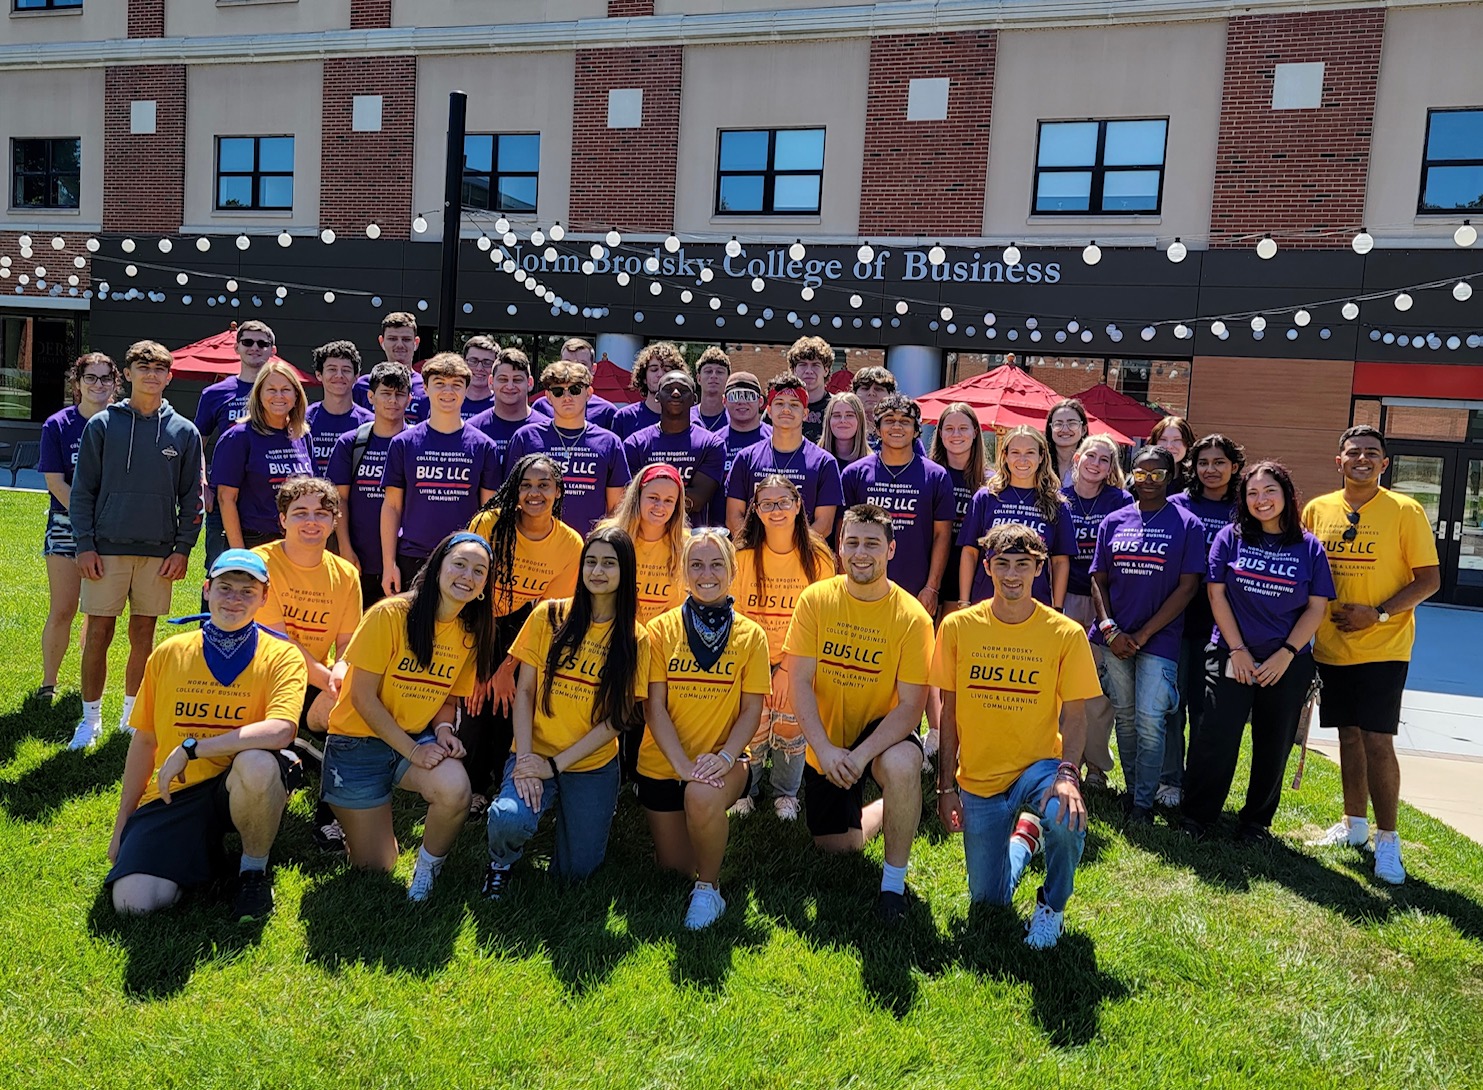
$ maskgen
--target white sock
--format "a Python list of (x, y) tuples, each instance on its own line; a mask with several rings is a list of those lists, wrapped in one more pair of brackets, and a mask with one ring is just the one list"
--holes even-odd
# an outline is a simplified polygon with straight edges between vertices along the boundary
[(1345, 819), (1349, 830), (1349, 843), (1357, 845), (1367, 842), (1369, 834), (1369, 824), (1366, 817), (1358, 817), (1346, 815)]
[(239, 870), (244, 873), (250, 871), (265, 871), (268, 861), (268, 856), (258, 857), (250, 856), (244, 853), (241, 857), (241, 861)]
[(429, 853), (424, 846), (419, 848), (418, 857), (416, 867), (420, 869), (426, 867), (435, 875), (439, 873), (444, 862), (446, 856), (434, 856)]
[(89, 701), (85, 700), (82, 702), (83, 710), (83, 721), (95, 726), (101, 724), (101, 715), (102, 699), (94, 701)]
[(907, 866), (896, 867), (888, 863), (883, 863), (881, 885), (881, 892), (887, 892), (904, 893)]
[(715, 890), (719, 889), (716, 885), (697, 880), (694, 885), (694, 891), (707, 890)]
[(131, 715), (137, 696), (124, 695), (123, 700), (120, 722), (120, 726), (128, 727)]

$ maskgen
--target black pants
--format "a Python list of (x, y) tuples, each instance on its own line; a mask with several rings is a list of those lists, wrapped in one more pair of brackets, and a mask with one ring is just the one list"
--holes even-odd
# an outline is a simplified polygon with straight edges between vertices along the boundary
[(413, 557), (398, 552), (395, 557), (401, 584), (401, 590), (404, 592), (410, 589), (413, 579), (425, 564), (427, 557)]
[[(491, 699), (476, 716), (465, 713), (458, 731), (467, 752), (463, 762), (473, 792), (492, 799), (500, 787), (495, 775), (501, 776), (513, 744), (513, 720), (510, 714), (497, 712)], [(503, 661), (532, 609), (529, 604), (512, 613), (496, 619), (495, 634), (495, 661), (497, 665)]]
[(1250, 718), (1252, 738), (1251, 772), (1244, 805), (1237, 817), (1242, 826), (1269, 827), (1278, 806), (1288, 757), (1294, 742), (1302, 708), (1316, 669), (1311, 653), (1299, 654), (1274, 686), (1243, 685), (1223, 675), (1229, 653), (1212, 645), (1207, 648), (1203, 716), (1190, 741), (1183, 804), (1183, 816), (1205, 826), (1217, 820), (1231, 788), (1246, 722)]
[(363, 611), (367, 609), (385, 596), (382, 586), (382, 572), (369, 572), (363, 569), (360, 573), (360, 582)]

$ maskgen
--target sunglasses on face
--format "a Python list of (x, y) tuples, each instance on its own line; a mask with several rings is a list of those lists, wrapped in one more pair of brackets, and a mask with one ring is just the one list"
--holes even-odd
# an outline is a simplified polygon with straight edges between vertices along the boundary
[(568, 386), (552, 386), (547, 388), (547, 392), (549, 397), (578, 396), (588, 389), (588, 385), (583, 383), (574, 383)]
[(750, 389), (741, 388), (725, 392), (724, 400), (729, 403), (749, 403), (759, 401), (762, 395)]
[(1349, 511), (1345, 513), (1350, 526), (1342, 534), (1342, 540), (1349, 542), (1354, 540), (1357, 536), (1357, 528), (1360, 522), (1360, 515), (1358, 511)]
[(1162, 483), (1168, 479), (1168, 470), (1158, 469), (1147, 470), (1135, 469), (1132, 474), (1132, 478), (1135, 483), (1142, 483), (1147, 482)]
[(254, 348), (264, 348), (271, 347), (273, 343), (272, 340), (243, 337), (237, 342), (245, 347)]

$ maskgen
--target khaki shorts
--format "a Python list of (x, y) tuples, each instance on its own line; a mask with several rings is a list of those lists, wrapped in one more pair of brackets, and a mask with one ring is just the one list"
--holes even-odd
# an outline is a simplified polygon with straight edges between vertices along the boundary
[(80, 609), (86, 615), (115, 618), (121, 615), (127, 602), (133, 615), (158, 617), (170, 613), (173, 581), (161, 578), (159, 572), (165, 558), (131, 556), (105, 555), (101, 557), (104, 574), (100, 580), (82, 579), (81, 584)]

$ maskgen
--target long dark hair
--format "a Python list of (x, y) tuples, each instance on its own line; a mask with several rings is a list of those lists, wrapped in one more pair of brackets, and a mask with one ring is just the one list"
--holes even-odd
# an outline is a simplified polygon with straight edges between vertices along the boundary
[(1224, 495), (1221, 500), (1226, 503), (1235, 504), (1243, 500), (1240, 481), (1245, 464), (1245, 451), (1239, 444), (1220, 433), (1212, 433), (1201, 438), (1190, 447), (1187, 457), (1187, 467), (1189, 478), (1186, 490), (1191, 497), (1202, 498), (1204, 494), (1204, 487), (1198, 476), (1197, 468), (1200, 452), (1211, 449), (1219, 449), (1232, 462), (1233, 470)]
[(1052, 419), (1058, 411), (1069, 408), (1074, 411), (1079, 418), (1082, 426), (1082, 435), (1076, 446), (1090, 434), (1089, 419), (1083, 404), (1078, 398), (1064, 398), (1055, 404), (1047, 413), (1044, 431), (1046, 442), (1050, 450), (1050, 459), (1052, 468), (1058, 479), (1065, 470), (1059, 463), (1059, 456), (1053, 434)]
[[(640, 665), (636, 630), (638, 610), (636, 556), (631, 536), (618, 526), (605, 526), (591, 531), (583, 545), (579, 570), (585, 570), (585, 561), (594, 544), (603, 543), (611, 547), (618, 558), (619, 571), (615, 614), (610, 631), (607, 652), (594, 700), (593, 725), (609, 719), (617, 732), (627, 730), (643, 724), (633, 692)], [(554, 677), (558, 670), (574, 666), (593, 617), (593, 597), (580, 575), (569, 612), (563, 613), (560, 601), (549, 602), (546, 607), (553, 634), (545, 665), (542, 693), (542, 710), (547, 716), (553, 715), (551, 696)]]
[(1259, 461), (1243, 470), (1239, 479), (1237, 524), (1243, 542), (1250, 545), (1262, 544), (1265, 536), (1260, 520), (1249, 511), (1246, 496), (1247, 485), (1255, 477), (1264, 473), (1271, 476), (1279, 485), (1283, 494), (1284, 509), (1280, 517), (1279, 542), (1285, 545), (1297, 544), (1304, 539), (1300, 516), (1299, 497), (1289, 470), (1280, 462), (1268, 459)]
[(792, 535), (792, 548), (798, 555), (805, 574), (810, 584), (819, 580), (821, 566), (832, 563), (833, 555), (826, 541), (812, 530), (799, 489), (789, 478), (780, 474), (768, 474), (756, 482), (753, 495), (749, 501), (736, 552), (751, 551), (755, 553), (753, 567), (758, 595), (765, 594), (764, 550), (766, 538), (766, 529), (756, 509), (756, 496), (763, 488), (781, 488), (791, 492), (795, 502), (795, 511)]
[(508, 611), (513, 605), (515, 580), (515, 556), (519, 509), (520, 483), (525, 473), (535, 466), (543, 464), (548, 468), (555, 483), (555, 497), (552, 507), (552, 517), (560, 521), (564, 491), (561, 471), (547, 454), (537, 452), (523, 456), (513, 467), (495, 494), (481, 509), (480, 513), (493, 512), (494, 520), (488, 535), (492, 556), (489, 585), (493, 594), (498, 594), (497, 603)]
[[(488, 549), (490, 545), (481, 536), (464, 531), (457, 531), (445, 537), (432, 552), (413, 579), (407, 591), (399, 596), (411, 602), (407, 617), (407, 640), (409, 649), (422, 670), (430, 669), (433, 661), (438, 608), (440, 597), (438, 575), (442, 563), (455, 545), (476, 542)], [(492, 677), (498, 664), (495, 660), (495, 623), (492, 611), (480, 597), (463, 604), (458, 615), (465, 633), (472, 638), (478, 679), (484, 681)]]

